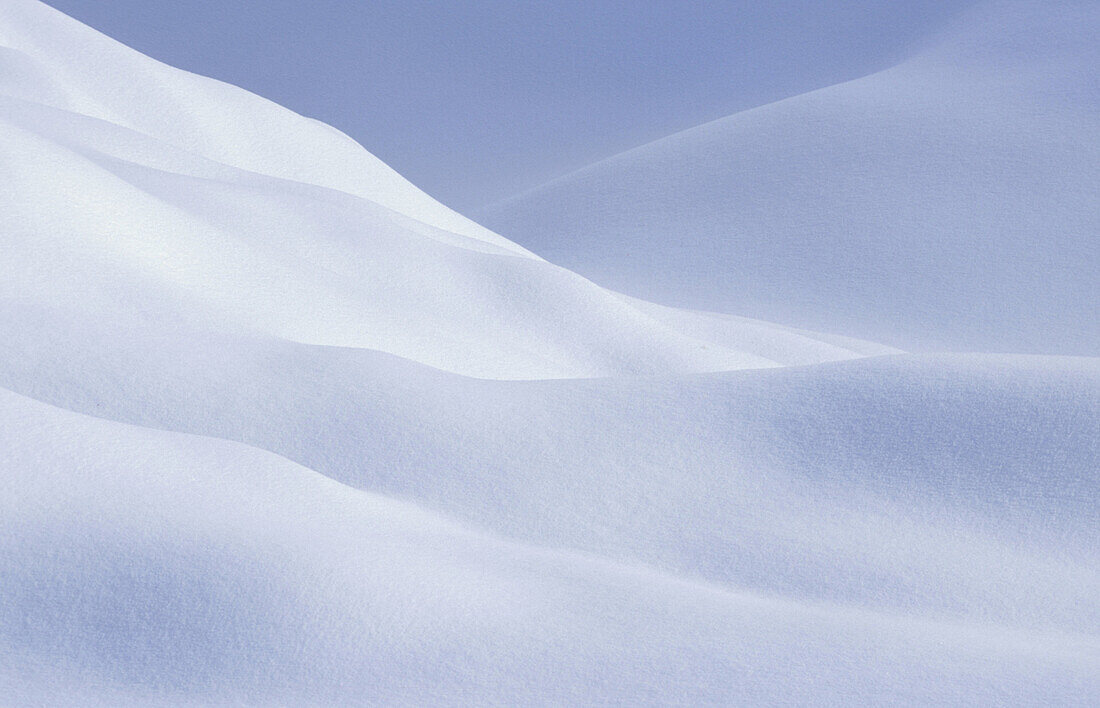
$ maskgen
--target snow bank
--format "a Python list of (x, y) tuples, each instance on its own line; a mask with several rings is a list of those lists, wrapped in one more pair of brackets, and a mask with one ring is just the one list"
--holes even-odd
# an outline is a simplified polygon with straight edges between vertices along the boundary
[(342, 136), (236, 89), (163, 67), (30, 0), (12, 0), (0, 8), (0, 673), (0, 695), (15, 704), (454, 704), (1069, 703), (1100, 692), (1098, 503), (1100, 362), (1085, 357), (905, 356), (886, 346), (743, 318), (657, 306), (606, 290), (443, 209)]
[(481, 213), (483, 222), (545, 256), (616, 290), (671, 305), (719, 310), (874, 339), (912, 350), (990, 351), (1088, 355), (1100, 354), (1096, 283), (1100, 265), (1097, 215), (1100, 210), (1100, 93), (1091, 77), (1099, 61), (1100, 6), (1092, 2), (1007, 1), (981, 2), (894, 68), (714, 121), (608, 159)]

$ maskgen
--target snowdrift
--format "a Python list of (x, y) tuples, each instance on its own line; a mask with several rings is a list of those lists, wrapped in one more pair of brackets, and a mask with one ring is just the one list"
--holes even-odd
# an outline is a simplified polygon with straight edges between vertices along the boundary
[(815, 702), (823, 696), (853, 696), (880, 702), (945, 703), (965, 699), (1069, 702), (1095, 691), (1095, 648), (1077, 636), (1043, 635), (758, 596), (561, 550), (539, 549), (470, 531), (406, 503), (353, 490), (272, 454), (236, 443), (124, 425), (53, 408), (0, 391), (0, 457), (5, 471), (0, 498), (0, 577), (5, 591), (0, 616), (4, 660), (0, 686), (10, 704), (252, 704), (664, 703)]
[(483, 212), (482, 221), (533, 250), (614, 289), (670, 305), (714, 309), (871, 338), (911, 350), (993, 351), (1089, 355), (1100, 354), (1096, 279), (1100, 268), (1100, 140), (1100, 93), (1092, 76), (1099, 63), (1100, 6), (1093, 2), (1009, 0), (979, 3), (940, 34), (919, 44), (908, 59), (888, 70), (736, 114), (654, 142), (573, 173)]
[[(460, 373), (491, 378), (538, 378), (668, 370), (697, 371), (803, 363), (799, 343), (807, 342), (811, 360), (824, 361), (889, 350), (866, 344), (826, 346), (807, 334), (776, 326), (764, 333), (762, 344), (733, 349), (722, 341), (701, 340), (678, 331), (676, 322), (658, 321), (620, 297), (540, 259), (432, 201), (346, 137), (241, 90), (160, 65), (31, 0), (17, 0), (0, 11), (5, 51), (0, 58), (0, 147), (7, 181), (0, 202), (5, 218), (9, 278), (0, 286), (3, 297), (67, 308), (93, 320), (126, 311), (129, 317), (269, 334), (306, 343), (376, 349)], [(793, 362), (765, 356), (774, 340), (793, 342)]]
[(31, 0), (12, 0), (0, 10), (0, 691), (12, 704), (657, 704), (1074, 702), (1100, 693), (1098, 503), (1100, 362), (1093, 358), (904, 354), (883, 345), (732, 316), (668, 308), (609, 291), (445, 209), (339, 133), (237, 89), (160, 65)]

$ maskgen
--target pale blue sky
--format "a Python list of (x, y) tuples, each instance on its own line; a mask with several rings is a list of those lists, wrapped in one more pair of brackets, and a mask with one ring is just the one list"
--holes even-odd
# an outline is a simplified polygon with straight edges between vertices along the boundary
[(472, 211), (591, 162), (704, 121), (882, 68), (943, 22), (968, 0), (730, 0), (726, 2), (631, 2), (616, 0), (433, 2), (415, 0), (48, 0), (49, 4), (151, 56), (186, 69), (234, 83), (343, 130), (432, 195), (462, 211)]

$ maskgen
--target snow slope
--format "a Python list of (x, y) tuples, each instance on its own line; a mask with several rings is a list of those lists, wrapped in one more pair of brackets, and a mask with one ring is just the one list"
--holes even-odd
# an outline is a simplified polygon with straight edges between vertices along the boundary
[(279, 457), (239, 444), (133, 427), (73, 414), (0, 391), (0, 458), (4, 466), (0, 544), (5, 600), (0, 609), (4, 656), (0, 685), (11, 704), (206, 704), (411, 704), (645, 702), (707, 703), (812, 701), (824, 695), (872, 696), (881, 701), (940, 702), (957, 698), (954, 687), (966, 682), (972, 697), (1070, 701), (1094, 689), (1097, 661), (1074, 648), (1075, 637), (1048, 637), (791, 602), (730, 591), (567, 552), (544, 550), (488, 538), (398, 501), (351, 490)]
[(8, 336), (0, 347), (0, 386), (67, 409), (139, 425), (234, 440), (270, 450), (348, 485), (416, 501), (500, 534), (534, 543), (579, 549), (719, 582), (923, 613), (981, 614), (1005, 622), (1071, 627), (1098, 626), (1100, 615), (1088, 599), (1100, 591), (1100, 568), (1089, 538), (1098, 530), (1092, 507), (1100, 497), (1095, 465), (1100, 458), (1100, 362), (1094, 359), (899, 356), (763, 372), (522, 382), (476, 380), (452, 375), (381, 353), (150, 328), (67, 322), (44, 312), (4, 312)]
[(548, 704), (1073, 704), (1100, 695), (1099, 523), (1100, 361), (1096, 358), (902, 354), (879, 345), (731, 316), (671, 309), (607, 291), (436, 205), (344, 137), (244, 92), (161, 66), (31, 0), (10, 0), (0, 11), (0, 456), (0, 695), (13, 704), (147, 705)]
[[(0, 197), (9, 244), (5, 258), (13, 276), (1, 285), (3, 296), (77, 309), (92, 318), (126, 309), (136, 318), (206, 323), (209, 327), (261, 332), (308, 343), (378, 349), (453, 371), (484, 377), (533, 378), (679, 369), (689, 372), (804, 362), (806, 355), (777, 361), (752, 348), (734, 349), (722, 341), (697, 340), (571, 273), (551, 265), (430, 200), (343, 135), (235, 88), (162, 66), (31, 0), (15, 0), (0, 10), (0, 38), (5, 46), (0, 68), (0, 154), (6, 178)], [(767, 339), (808, 344), (810, 360), (828, 360), (887, 350), (873, 345), (825, 346), (807, 335), (774, 326)]]
[(609, 287), (666, 304), (720, 310), (866, 337), (914, 350), (970, 350), (1095, 355), (1100, 353), (1098, 273), (1100, 269), (1100, 93), (1093, 75), (1100, 62), (1100, 4), (1086, 0), (986, 0), (960, 16), (949, 28), (914, 47), (909, 58), (891, 69), (730, 116), (635, 149), (559, 179), (485, 211), (481, 221), (530, 248)]

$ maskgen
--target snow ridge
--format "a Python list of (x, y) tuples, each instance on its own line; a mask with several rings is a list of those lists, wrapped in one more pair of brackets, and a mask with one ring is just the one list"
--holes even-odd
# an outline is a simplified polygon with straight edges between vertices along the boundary
[(33, 0), (9, 0), (0, 7), (0, 669), (0, 696), (17, 705), (774, 704), (1072, 704), (1100, 694), (1100, 570), (1095, 509), (1100, 497), (1100, 360), (1084, 357), (906, 354), (879, 344), (728, 315), (674, 309), (615, 293), (539, 257), (431, 200), (344, 135), (233, 87), (162, 66)]
[(491, 227), (565, 266), (622, 292), (670, 305), (712, 308), (862, 337), (920, 351), (988, 351), (1100, 355), (1096, 284), (1100, 253), (1096, 236), (1100, 174), (1100, 93), (1090, 75), (1099, 63), (1100, 6), (1096, 2), (996, 0), (978, 3), (893, 68), (726, 117), (631, 150), (528, 192), (479, 215)]

